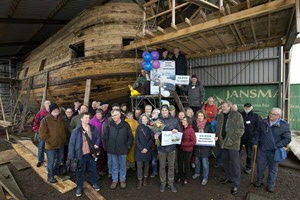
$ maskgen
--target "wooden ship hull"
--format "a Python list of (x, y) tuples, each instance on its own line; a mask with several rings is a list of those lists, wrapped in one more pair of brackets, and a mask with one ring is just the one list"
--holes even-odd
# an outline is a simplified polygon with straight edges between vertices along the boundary
[[(135, 80), (138, 72), (140, 69), (141, 55), (133, 51), (122, 52), (124, 43), (134, 39), (136, 35), (144, 13), (136, 3), (109, 2), (103, 5), (98, 5), (84, 11), (31, 53), (24, 61), (17, 77), (22, 81), (23, 89), (20, 89), (20, 93), (26, 94), (26, 88), (31, 84), (30, 97), (27, 105), (28, 109), (35, 110), (39, 109), (46, 88), (46, 98), (62, 106), (69, 105), (70, 107), (75, 99), (84, 99), (86, 80), (91, 78), (90, 99), (101, 101), (113, 101), (125, 97), (129, 98), (129, 93), (128, 84), (132, 84)], [(84, 56), (78, 58), (78, 52), (73, 49), (84, 47)]]

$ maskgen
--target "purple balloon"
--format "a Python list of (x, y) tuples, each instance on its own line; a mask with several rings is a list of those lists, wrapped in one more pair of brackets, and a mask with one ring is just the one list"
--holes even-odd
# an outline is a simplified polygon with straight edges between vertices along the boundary
[(152, 63), (153, 68), (156, 69), (160, 68), (160, 62), (158, 60), (154, 60)]
[(151, 53), (153, 61), (154, 60), (158, 60), (159, 58), (159, 52), (157, 51), (152, 51)]
[(150, 53), (146, 50), (142, 53), (142, 57), (145, 57), (143, 56), (147, 53)]
[(146, 62), (144, 65), (144, 69), (147, 71), (151, 71), (152, 69), (152, 64), (150, 62)]
[(144, 57), (143, 55), (144, 61), (149, 62), (152, 60), (152, 55), (148, 52), (146, 53), (145, 53)]

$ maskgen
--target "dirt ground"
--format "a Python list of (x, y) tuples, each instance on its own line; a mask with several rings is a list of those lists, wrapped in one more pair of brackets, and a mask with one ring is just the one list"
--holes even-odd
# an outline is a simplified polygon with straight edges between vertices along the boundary
[[(168, 188), (163, 194), (159, 190), (159, 177), (149, 178), (148, 185), (139, 190), (136, 189), (137, 180), (136, 179), (136, 171), (129, 171), (127, 175), (127, 189), (120, 189), (120, 187), (113, 191), (109, 189), (111, 180), (106, 177), (101, 177), (99, 183), (101, 188), (100, 193), (108, 200), (124, 200), (128, 199), (132, 200), (165, 199), (186, 199), (193, 200), (202, 199), (200, 200), (224, 199), (228, 200), (233, 199), (246, 199), (247, 193), (250, 192), (272, 199), (276, 199), (280, 200), (285, 199), (300, 199), (300, 195), (299, 191), (300, 185), (300, 171), (287, 168), (279, 167), (278, 177), (276, 182), (275, 193), (268, 193), (265, 187), (255, 188), (250, 182), (250, 175), (242, 174), (241, 187), (238, 195), (234, 196), (230, 195), (230, 185), (223, 185), (219, 183), (224, 177), (224, 173), (222, 169), (213, 167), (215, 161), (213, 157), (210, 160), (210, 168), (209, 181), (206, 186), (202, 186), (199, 178), (195, 180), (190, 180), (188, 185), (184, 186), (177, 184), (178, 193), (172, 193)], [(65, 194), (62, 194), (52, 187), (44, 182), (31, 168), (19, 171), (14, 168), (11, 164), (7, 164), (20, 188), (23, 193), (28, 200), (70, 200), (75, 198), (75, 191), (72, 191)], [(5, 141), (5, 136), (3, 131), (1, 129), (0, 136), (0, 151), (11, 149), (11, 145)], [(78, 198), (84, 200), (88, 199), (84, 194)], [(245, 161), (245, 152), (241, 156), (243, 161)]]

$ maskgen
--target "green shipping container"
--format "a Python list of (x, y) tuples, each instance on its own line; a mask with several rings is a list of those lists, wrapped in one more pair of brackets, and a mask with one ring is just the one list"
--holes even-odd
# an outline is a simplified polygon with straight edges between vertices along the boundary
[(247, 85), (245, 86), (232, 86), (210, 87), (205, 87), (205, 94), (206, 98), (213, 96), (217, 105), (219, 105), (224, 100), (230, 100), (233, 104), (237, 104), (240, 111), (243, 110), (243, 105), (246, 103), (251, 103), (253, 106), (253, 111), (258, 114), (262, 117), (265, 118), (272, 107), (278, 107), (278, 85)]
[(300, 130), (300, 84), (292, 84), (290, 90), (290, 124), (291, 130)]

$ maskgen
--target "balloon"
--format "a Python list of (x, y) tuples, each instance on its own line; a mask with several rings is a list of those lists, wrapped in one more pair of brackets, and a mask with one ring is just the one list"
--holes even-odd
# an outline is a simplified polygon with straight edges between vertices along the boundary
[(151, 54), (147, 52), (146, 54), (145, 52), (145, 55), (143, 57), (146, 62), (150, 62), (152, 59), (152, 55)]
[(152, 63), (153, 68), (156, 69), (160, 68), (160, 62), (158, 60), (154, 60)]
[(142, 57), (145, 57), (143, 56), (147, 53), (150, 53), (146, 50), (142, 53)]
[(158, 60), (159, 58), (159, 52), (157, 51), (152, 51), (151, 53), (153, 61), (154, 60)]
[(161, 95), (164, 97), (169, 97), (170, 96), (170, 92), (167, 90), (165, 90), (161, 92)]
[(143, 60), (142, 63), (142, 68), (144, 68), (144, 66), (147, 62)]
[(152, 69), (152, 64), (150, 62), (146, 62), (144, 65), (144, 69), (147, 71), (151, 71)]

